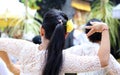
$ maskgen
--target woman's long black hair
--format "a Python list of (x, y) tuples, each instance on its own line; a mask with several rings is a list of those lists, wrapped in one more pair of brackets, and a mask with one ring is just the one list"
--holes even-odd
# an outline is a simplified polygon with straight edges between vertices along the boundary
[(49, 11), (45, 14), (43, 21), (43, 25), (42, 26), (45, 30), (45, 38), (49, 40), (50, 40), (47, 48), (47, 54), (46, 63), (43, 70), (43, 75), (59, 75), (60, 70), (61, 70), (63, 58), (62, 53), (62, 51), (64, 47), (65, 39), (66, 27), (66, 23), (68, 19), (66, 15), (60, 11), (53, 9)]

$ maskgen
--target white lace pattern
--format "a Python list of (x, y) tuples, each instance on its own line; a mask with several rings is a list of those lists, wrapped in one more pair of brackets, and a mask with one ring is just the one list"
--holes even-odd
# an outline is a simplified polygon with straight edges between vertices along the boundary
[[(38, 45), (35, 44), (27, 41), (21, 40), (0, 38), (0, 50), (5, 51), (10, 54), (14, 55), (15, 56), (19, 59), (21, 67), (20, 66), (21, 75), (42, 75), (42, 70), (45, 64), (45, 50), (40, 51), (39, 49), (38, 51)], [(61, 69), (60, 75), (63, 75), (65, 73), (73, 73), (78, 72), (76, 73), (81, 72), (92, 71), (101, 69), (100, 61), (99, 60), (98, 56), (80, 56), (73, 54), (65, 52), (63, 52), (63, 62), (62, 71)]]

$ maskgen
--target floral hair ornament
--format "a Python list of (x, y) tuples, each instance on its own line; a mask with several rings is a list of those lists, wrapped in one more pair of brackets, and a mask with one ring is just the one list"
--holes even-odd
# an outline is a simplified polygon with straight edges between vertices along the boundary
[(74, 25), (72, 21), (72, 19), (71, 19), (67, 21), (67, 26), (66, 24), (67, 28), (67, 32), (71, 32), (74, 28), (74, 26), (72, 25)]

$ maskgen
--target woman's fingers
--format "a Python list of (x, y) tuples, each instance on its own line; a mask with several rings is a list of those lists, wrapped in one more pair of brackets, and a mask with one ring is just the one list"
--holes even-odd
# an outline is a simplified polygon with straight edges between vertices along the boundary
[(94, 33), (94, 29), (93, 26), (87, 26), (84, 28), (89, 29), (91, 30), (87, 33), (87, 35), (88, 37)]
[(92, 29), (93, 26), (85, 26), (86, 29)]
[(95, 22), (90, 22), (90, 24), (94, 25), (95, 24), (97, 23)]
[(98, 25), (104, 23), (102, 22), (90, 22), (90, 24), (94, 25)]
[(91, 29), (87, 34), (88, 37), (94, 33), (95, 33), (94, 30), (95, 29)]
[(93, 25), (92, 26), (88, 26), (84, 27), (87, 29), (91, 29), (90, 30), (87, 34), (88, 37), (92, 35), (92, 34), (96, 32), (100, 32), (100, 34), (103, 30), (104, 29), (106, 28), (107, 24), (102, 22), (89, 22)]

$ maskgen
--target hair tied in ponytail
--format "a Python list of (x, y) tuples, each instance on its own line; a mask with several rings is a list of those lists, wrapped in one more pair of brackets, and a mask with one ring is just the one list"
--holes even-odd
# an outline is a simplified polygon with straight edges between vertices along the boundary
[(72, 19), (71, 19), (67, 21), (67, 26), (66, 24), (67, 30), (67, 32), (71, 32), (74, 28), (74, 26), (72, 25), (74, 25), (72, 21)]

